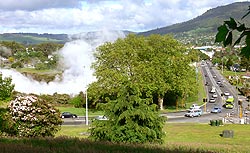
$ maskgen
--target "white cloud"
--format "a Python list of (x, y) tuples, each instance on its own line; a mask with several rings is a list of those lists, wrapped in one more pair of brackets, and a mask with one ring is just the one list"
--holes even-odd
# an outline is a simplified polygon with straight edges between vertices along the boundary
[(15, 10), (35, 10), (51, 8), (70, 8), (79, 7), (80, 5), (80, 0), (4, 0), (0, 1), (0, 10), (8, 10), (6, 11)]
[(118, 30), (145, 31), (189, 20), (198, 16), (205, 12), (207, 10), (218, 6), (235, 2), (240, 0), (223, 0), (219, 1), (215, 0), (202, 0), (198, 1), (188, 0), (124, 0), (117, 1), (113, 0), (89, 0), (85, 1), (81, 0), (23, 0), (9, 0), (0, 2), (0, 33), (10, 31), (47, 33), (75, 33), (100, 30), (102, 28)]

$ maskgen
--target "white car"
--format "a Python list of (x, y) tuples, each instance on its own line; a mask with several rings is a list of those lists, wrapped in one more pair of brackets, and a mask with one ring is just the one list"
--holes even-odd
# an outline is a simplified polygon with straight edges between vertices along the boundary
[(214, 98), (210, 98), (209, 101), (211, 103), (215, 103), (216, 99)]
[(215, 92), (212, 96), (213, 98), (217, 98), (218, 96)]
[(227, 91), (225, 91), (224, 94), (225, 96), (229, 96), (231, 94)]
[(192, 109), (194, 110), (189, 110), (186, 114), (185, 112), (185, 116), (190, 117), (197, 117), (202, 115), (202, 110), (200, 109)]

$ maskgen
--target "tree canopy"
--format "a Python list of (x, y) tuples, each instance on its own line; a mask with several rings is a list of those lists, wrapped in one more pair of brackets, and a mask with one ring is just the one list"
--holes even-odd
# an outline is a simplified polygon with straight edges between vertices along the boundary
[[(189, 65), (190, 61), (189, 56), (186, 56), (186, 49), (177, 41), (168, 35), (163, 36), (157, 35), (152, 35), (147, 37), (134, 35), (129, 35), (123, 39), (119, 39), (113, 43), (108, 42), (98, 48), (95, 54), (96, 61), (94, 62), (93, 67), (95, 70), (95, 75), (98, 81), (91, 84), (88, 90), (90, 99), (97, 95), (96, 101), (103, 100), (107, 97), (111, 98), (115, 98), (118, 90), (124, 81), (129, 81), (138, 86), (142, 94), (156, 96), (159, 100), (159, 107), (163, 109), (163, 98), (166, 93), (170, 91), (176, 93), (178, 95), (191, 94), (194, 92), (195, 80), (195, 69)], [(188, 84), (182, 83), (187, 82)]]

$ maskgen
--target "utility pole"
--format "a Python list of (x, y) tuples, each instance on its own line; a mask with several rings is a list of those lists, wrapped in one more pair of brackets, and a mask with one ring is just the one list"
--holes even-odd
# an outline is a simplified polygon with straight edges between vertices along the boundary
[(86, 94), (85, 92), (86, 96), (85, 94), (86, 100), (86, 125), (88, 125), (88, 104), (87, 91), (87, 84), (86, 87)]
[(86, 67), (84, 65), (85, 72), (84, 76), (86, 77), (85, 79), (86, 85), (85, 89), (86, 87), (85, 92), (85, 107), (86, 105), (85, 109), (86, 115), (85, 114), (86, 120), (85, 118), (86, 124), (87, 126), (88, 124), (88, 98), (87, 94), (88, 96), (87, 91), (87, 76), (86, 73), (87, 75), (86, 71)]

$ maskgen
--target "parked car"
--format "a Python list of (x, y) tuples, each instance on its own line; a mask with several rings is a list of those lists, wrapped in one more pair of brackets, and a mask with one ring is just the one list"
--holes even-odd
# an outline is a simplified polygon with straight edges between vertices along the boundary
[(187, 114), (186, 112), (185, 115), (187, 117), (197, 117), (202, 115), (202, 110), (200, 109), (191, 109), (193, 110), (188, 110)]
[(222, 109), (220, 107), (216, 106), (211, 110), (211, 113), (221, 113), (222, 111)]
[(73, 114), (69, 112), (64, 112), (61, 114), (61, 118), (77, 118), (77, 115), (75, 114)]
[(214, 98), (210, 98), (209, 101), (211, 103), (215, 103), (216, 101), (216, 99)]

